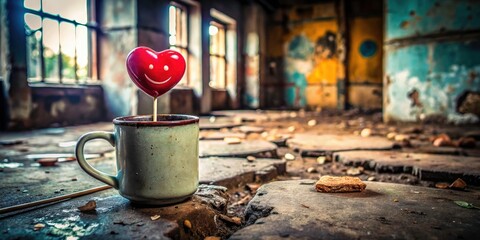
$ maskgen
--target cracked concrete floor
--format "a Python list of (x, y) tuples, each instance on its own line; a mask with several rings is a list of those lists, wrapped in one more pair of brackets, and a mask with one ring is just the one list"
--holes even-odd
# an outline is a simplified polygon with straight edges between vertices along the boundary
[[(230, 158), (231, 163), (210, 161), (209, 165), (219, 167), (218, 171), (209, 172), (212, 178), (204, 182), (228, 187), (228, 203), (222, 212), (217, 212), (215, 216), (225, 216), (243, 219), (246, 207), (260, 186), (265, 183), (280, 180), (317, 179), (323, 175), (344, 175), (359, 176), (363, 181), (396, 183), (440, 188), (450, 183), (458, 176), (465, 176), (469, 190), (476, 191), (479, 181), (480, 169), (468, 162), (480, 158), (480, 128), (476, 126), (449, 126), (429, 124), (383, 124), (379, 114), (364, 114), (353, 112), (255, 111), (224, 111), (214, 112), (214, 116), (202, 117), (200, 138), (204, 146), (204, 152), (208, 157)], [(2, 207), (70, 193), (100, 185), (96, 181), (81, 172), (75, 162), (70, 162), (75, 141), (81, 134), (93, 130), (112, 130), (111, 122), (89, 125), (0, 134), (0, 156), (3, 161), (0, 169), (2, 176)], [(167, 237), (192, 236), (201, 237), (217, 233), (219, 237), (225, 238), (246, 223), (221, 225), (229, 231), (178, 231), (184, 223), (173, 217), (168, 224), (163, 226)], [(112, 148), (106, 142), (96, 141), (87, 147), (95, 166), (106, 171), (114, 171)], [(37, 161), (43, 158), (60, 158), (66, 162), (58, 162), (56, 167), (41, 167)], [(25, 219), (36, 210), (26, 213), (2, 217), (2, 221)], [(396, 155), (394, 162), (377, 156), (379, 150)], [(410, 159), (406, 156), (423, 153), (430, 157), (425, 160)], [(13, 236), (17, 233), (29, 235), (22, 231), (3, 229), (4, 236)], [(343, 155), (355, 150), (370, 150), (351, 157)], [(447, 160), (429, 165), (429, 160), (441, 157)], [(261, 162), (265, 158), (279, 158), (278, 163)], [(129, 234), (114, 224), (111, 231)], [(32, 222), (25, 226), (20, 224), (19, 229), (31, 229)], [(146, 233), (156, 228), (144, 227)], [(97, 234), (94, 228), (90, 234)], [(442, 168), (437, 172), (438, 163)], [(64, 154), (60, 155), (44, 155), (40, 154)], [(134, 214), (131, 218), (141, 218)], [(273, 148), (268, 142), (274, 143)], [(219, 226), (209, 225), (214, 228)]]

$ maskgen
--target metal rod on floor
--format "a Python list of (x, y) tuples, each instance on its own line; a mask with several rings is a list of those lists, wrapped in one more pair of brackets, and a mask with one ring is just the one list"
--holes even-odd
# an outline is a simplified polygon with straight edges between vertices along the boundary
[(70, 194), (60, 196), (41, 200), (13, 206), (2, 208), (0, 210), (0, 214), (2, 214), (25, 209), (50, 203), (57, 202), (62, 200), (74, 198), (82, 196), (101, 191), (106, 190), (112, 188), (112, 187), (108, 185), (103, 185), (105, 186), (96, 187), (81, 191)]

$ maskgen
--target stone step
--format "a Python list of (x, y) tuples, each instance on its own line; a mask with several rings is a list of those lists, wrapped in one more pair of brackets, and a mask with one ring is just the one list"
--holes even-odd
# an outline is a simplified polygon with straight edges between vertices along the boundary
[(230, 144), (225, 141), (214, 140), (210, 141), (204, 140), (199, 141), (199, 157), (245, 157), (250, 156), (272, 158), (277, 158), (277, 146), (271, 142), (260, 140), (240, 140), (240, 142), (236, 144)]
[[(0, 207), (6, 207), (72, 193), (94, 187), (100, 186), (104, 184), (85, 173), (75, 161), (61, 163), (51, 167), (42, 167), (27, 165), (23, 167), (3, 169), (0, 173), (2, 180), (2, 188), (0, 188), (0, 195), (3, 196), (0, 202)], [(264, 159), (258, 158), (252, 162), (248, 162), (245, 158), (223, 158), (213, 157), (199, 159), (199, 178), (201, 183), (214, 184), (232, 188), (242, 186), (247, 183), (271, 181), (278, 176), (286, 173), (286, 164), (284, 160), (276, 159)], [(91, 162), (92, 165), (100, 170), (111, 174), (115, 173), (116, 168), (114, 159), (100, 159)]]
[(360, 150), (387, 150), (392, 149), (396, 146), (393, 142), (381, 137), (364, 137), (353, 135), (329, 135), (331, 134), (320, 135), (316, 133), (300, 133), (294, 135), (292, 139), (287, 140), (287, 146), (301, 152), (302, 156), (318, 157), (319, 156), (341, 151)]
[[(122, 197), (113, 189), (100, 192), (41, 208), (11, 216), (0, 216), (0, 238), (5, 239), (62, 239), (69, 238), (76, 239), (80, 238), (93, 239), (202, 239), (208, 236), (226, 237), (231, 234), (233, 223), (223, 220), (227, 210), (228, 196), (224, 187), (202, 185), (192, 198), (182, 203), (160, 207), (133, 206), (128, 200)], [(96, 202), (96, 211), (90, 212), (81, 212), (76, 208), (84, 205), (92, 199)], [(33, 229), (38, 224), (42, 224), (43, 228)]]
[(364, 166), (367, 169), (374, 170), (380, 173), (386, 172), (393, 173), (408, 173), (418, 177), (420, 180), (433, 181), (438, 181), (451, 182), (460, 177), (469, 184), (474, 185), (480, 185), (480, 157), (471, 157), (452, 155), (424, 154), (420, 153), (411, 153), (392, 151), (348, 151), (346, 152), (339, 152), (334, 154), (334, 159), (346, 165)]
[(247, 226), (233, 234), (229, 239), (478, 239), (480, 220), (479, 210), (462, 208), (453, 201), (461, 200), (480, 207), (480, 191), (465, 192), (388, 183), (368, 182), (366, 190), (356, 193), (320, 193), (315, 191), (313, 185), (315, 181), (309, 180), (296, 180), (273, 182), (262, 186), (249, 204), (246, 211), (246, 218)]
[(200, 183), (205, 184), (210, 184), (223, 186), (229, 188), (234, 188), (245, 185), (246, 183), (259, 182), (267, 182), (272, 180), (278, 176), (286, 173), (286, 161), (278, 159), (266, 159), (258, 158), (251, 162), (248, 161), (244, 158), (238, 158), (212, 157), (210, 158), (200, 158), (199, 173), (200, 171)]

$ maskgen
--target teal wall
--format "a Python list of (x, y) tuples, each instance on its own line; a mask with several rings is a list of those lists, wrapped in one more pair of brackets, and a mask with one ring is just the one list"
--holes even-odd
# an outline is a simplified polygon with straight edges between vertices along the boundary
[(387, 0), (385, 29), (386, 39), (385, 45), (384, 116), (386, 121), (417, 121), (432, 118), (455, 122), (478, 121), (478, 116), (470, 114), (461, 114), (456, 111), (459, 97), (468, 91), (475, 92), (480, 92), (480, 22), (480, 1), (458, 0), (431, 1), (415, 0), (407, 1)]

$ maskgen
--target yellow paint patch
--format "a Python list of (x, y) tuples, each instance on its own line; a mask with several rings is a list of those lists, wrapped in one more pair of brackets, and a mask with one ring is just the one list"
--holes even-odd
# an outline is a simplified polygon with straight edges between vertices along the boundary
[[(382, 18), (377, 17), (373, 18), (356, 18), (351, 21), (350, 28), (349, 65), (349, 81), (357, 83), (365, 82), (374, 83), (382, 83), (382, 60), (383, 52), (382, 48), (383, 44), (383, 27)], [(377, 45), (377, 52), (372, 57), (363, 57), (360, 52), (360, 46), (364, 40), (369, 40), (374, 41)]]
[(305, 91), (306, 96), (307, 106), (312, 107), (320, 106), (321, 107), (331, 108), (335, 108), (337, 103), (337, 89), (336, 85), (326, 85), (321, 84), (317, 85), (310, 85), (306, 87), (306, 93)]
[(349, 102), (352, 106), (365, 108), (368, 109), (378, 109), (382, 108), (382, 87), (379, 83), (374, 85), (354, 85), (349, 86), (348, 91), (348, 98)]

